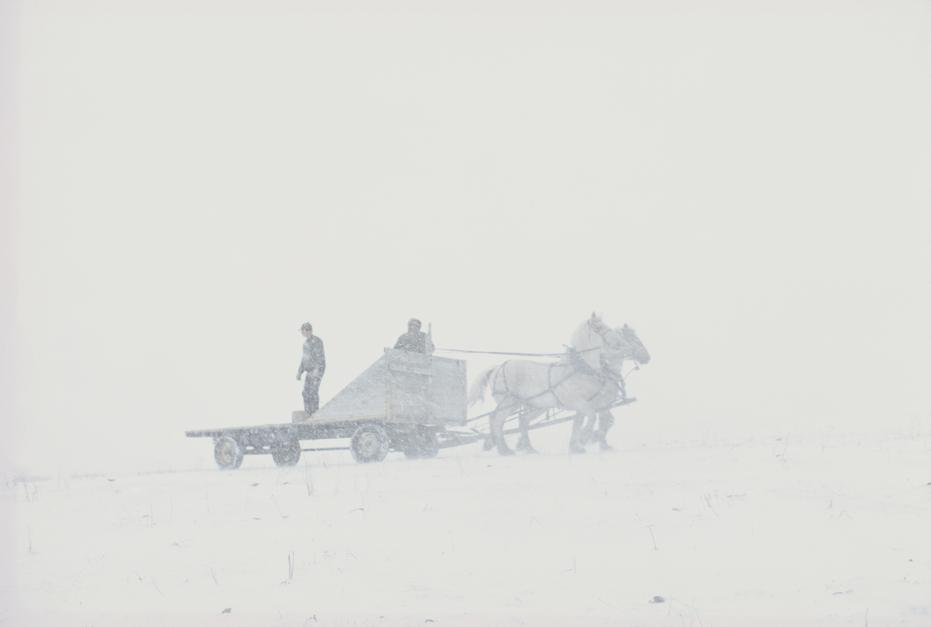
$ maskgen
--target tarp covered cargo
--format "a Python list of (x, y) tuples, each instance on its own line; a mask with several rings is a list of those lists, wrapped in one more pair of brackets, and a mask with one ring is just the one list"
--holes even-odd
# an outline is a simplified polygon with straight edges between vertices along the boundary
[(464, 361), (386, 348), (384, 355), (358, 376), (309, 418), (302, 412), (296, 412), (295, 421), (321, 422), (368, 419), (399, 423), (411, 423), (426, 425), (464, 424), (466, 419), (466, 365)]

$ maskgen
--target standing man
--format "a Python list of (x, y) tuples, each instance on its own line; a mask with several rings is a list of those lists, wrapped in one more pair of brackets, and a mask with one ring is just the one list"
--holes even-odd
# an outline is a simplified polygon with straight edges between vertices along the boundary
[(421, 321), (415, 318), (411, 318), (408, 323), (408, 332), (399, 337), (394, 347), (396, 349), (427, 354), (432, 354), (434, 350), (434, 346), (432, 340), (429, 335), (420, 331), (421, 327)]
[(323, 340), (313, 335), (313, 327), (309, 322), (305, 322), (300, 329), (301, 333), (305, 339), (303, 346), (302, 358), (297, 375), (297, 380), (301, 379), (302, 374), (306, 372), (303, 391), (304, 409), (308, 415), (312, 415), (319, 407), (319, 388), (326, 366)]

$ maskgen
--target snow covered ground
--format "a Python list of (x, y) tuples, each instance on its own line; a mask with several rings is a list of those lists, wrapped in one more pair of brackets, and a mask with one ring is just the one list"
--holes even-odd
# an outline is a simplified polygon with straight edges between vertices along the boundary
[(197, 625), (201, 626), (598, 625), (714, 626), (777, 625), (931, 625), (931, 439), (927, 433), (876, 437), (846, 435), (794, 436), (739, 442), (624, 442), (622, 428), (612, 433), (617, 452), (565, 455), (566, 431), (534, 433), (541, 455), (505, 458), (470, 447), (441, 453), (438, 459), (412, 461), (394, 453), (381, 465), (355, 465), (347, 452), (307, 454), (295, 468), (279, 469), (267, 458), (247, 458), (241, 470), (224, 472), (209, 468), (209, 440), (185, 442), (203, 454), (204, 468), (159, 473), (36, 479), (6, 478), (1, 502), (5, 526), (0, 589), (0, 624), (22, 626)]

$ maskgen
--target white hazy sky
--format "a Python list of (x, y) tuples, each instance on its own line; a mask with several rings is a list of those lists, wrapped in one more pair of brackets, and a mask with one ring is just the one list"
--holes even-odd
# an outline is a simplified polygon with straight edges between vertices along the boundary
[[(629, 438), (772, 433), (804, 429), (868, 430), (929, 427), (929, 252), (931, 248), (931, 5), (920, 1), (690, 2), (458, 2), (132, 0), (108, 1), (0, 0), (3, 276), (2, 449), (6, 468), (55, 471), (209, 463), (209, 444), (185, 440), (183, 429), (286, 421), (299, 404), (300, 323), (309, 319), (326, 343), (329, 367), (321, 392), (325, 401), (392, 343), (411, 315), (432, 322), (440, 346), (517, 351), (556, 351), (591, 310), (635, 327), (655, 360), (629, 380), (639, 403), (619, 413)], [(470, 359), (470, 375), (493, 362)]]

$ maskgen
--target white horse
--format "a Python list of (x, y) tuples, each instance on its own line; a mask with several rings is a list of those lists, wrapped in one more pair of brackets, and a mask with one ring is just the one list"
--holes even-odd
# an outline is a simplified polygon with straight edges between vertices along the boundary
[(585, 416), (592, 422), (598, 414), (607, 410), (625, 397), (621, 369), (624, 360), (629, 358), (644, 364), (650, 360), (649, 355), (634, 332), (626, 325), (620, 329), (611, 329), (594, 313), (573, 333), (572, 348), (558, 361), (550, 364), (523, 360), (509, 360), (482, 373), (470, 389), (469, 404), (474, 404), (484, 398), (485, 388), (490, 387), (497, 406), (489, 418), (491, 434), (500, 454), (505, 455), (513, 454), (504, 439), (503, 426), (507, 417), (518, 411), (521, 434), (518, 448), (533, 452), (528, 433), (529, 421), (550, 408), (575, 410), (577, 414), (573, 424), (570, 446), (570, 452), (584, 452), (580, 437), (580, 428)]
[[(599, 367), (596, 351), (586, 350), (595, 347), (602, 347), (609, 341), (636, 362), (637, 366), (649, 363), (650, 355), (634, 331), (627, 325), (614, 329), (612, 333), (607, 331), (606, 327), (598, 324), (597, 317), (593, 314), (590, 324), (581, 326), (572, 336), (570, 346), (580, 353), (592, 369)], [(602, 450), (612, 450), (605, 437), (615, 421), (610, 406), (600, 410), (594, 415), (590, 415), (586, 424), (577, 432), (576, 437), (579, 444), (584, 445), (593, 441), (598, 442)], [(618, 371), (609, 373), (617, 380), (619, 390), (619, 402), (627, 400), (625, 382), (618, 365)], [(576, 420), (584, 420), (585, 416), (577, 413)], [(597, 432), (595, 428), (596, 419), (598, 426)]]

